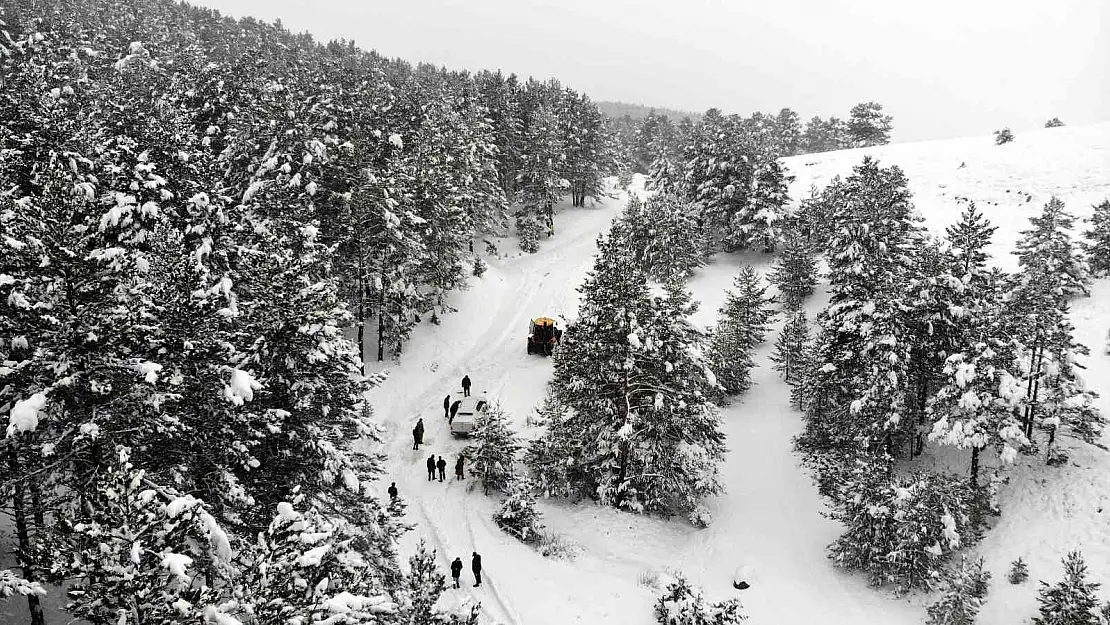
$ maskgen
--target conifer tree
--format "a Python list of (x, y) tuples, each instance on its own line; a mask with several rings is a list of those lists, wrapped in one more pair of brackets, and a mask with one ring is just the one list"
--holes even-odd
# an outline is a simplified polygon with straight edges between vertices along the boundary
[(1110, 273), (1110, 198), (1095, 206), (1091, 217), (1087, 221), (1091, 227), (1082, 234), (1085, 239), (1082, 246), (1087, 256), (1088, 265), (1093, 276), (1102, 277)]
[(562, 146), (556, 117), (549, 108), (542, 104), (527, 117), (524, 132), (521, 169), (517, 183), (519, 205), (515, 214), (517, 232), (520, 237), (521, 250), (531, 253), (537, 251), (539, 237), (553, 226), (554, 208), (561, 195)]
[(807, 364), (808, 346), (810, 337), (805, 310), (796, 310), (788, 319), (780, 332), (770, 359), (774, 364), (773, 369), (779, 372), (784, 381), (793, 388), (801, 384)]
[(806, 298), (813, 292), (817, 282), (817, 266), (815, 256), (807, 241), (794, 227), (786, 230), (780, 252), (772, 271), (768, 277), (771, 283), (775, 284), (779, 292), (778, 300), (784, 311), (799, 308)]
[(532, 485), (525, 480), (512, 480), (506, 490), (506, 497), (502, 502), (500, 508), (494, 515), (494, 521), (501, 529), (525, 543), (533, 543), (540, 540), (543, 527), (541, 522), (542, 515), (535, 507), (535, 498)]
[(935, 473), (917, 473), (906, 476), (894, 475), (892, 458), (856, 454), (850, 465), (837, 482), (833, 496), (831, 517), (845, 524), (846, 530), (829, 548), (829, 556), (837, 566), (867, 572), (870, 582), (877, 587), (892, 583), (900, 591), (918, 588), (931, 589), (943, 565), (956, 549), (972, 545), (976, 537), (971, 512), (973, 492), (959, 477)]
[(724, 449), (717, 410), (705, 396), (714, 379), (705, 362), (691, 349), (701, 338), (687, 320), (693, 308), (688, 295), (675, 284), (667, 285), (665, 297), (651, 296), (646, 279), (627, 248), (617, 238), (600, 238), (594, 268), (581, 288), (583, 299), (579, 318), (566, 329), (562, 346), (555, 353), (552, 392), (567, 409), (566, 417), (550, 424), (544, 436), (528, 452), (532, 474), (544, 480), (543, 471), (553, 466), (564, 483), (553, 490), (599, 497), (601, 502), (634, 511), (692, 514), (703, 496), (720, 491), (716, 470)]
[(983, 570), (983, 558), (969, 562), (965, 557), (956, 570), (948, 572), (945, 579), (946, 588), (941, 598), (928, 608), (929, 619), (926, 625), (973, 625), (981, 607), (990, 573)]
[(475, 429), (471, 435), (473, 442), (464, 449), (462, 453), (469, 461), (471, 475), (478, 477), (482, 485), (484, 493), (488, 495), (491, 489), (504, 492), (512, 480), (517, 453), (521, 447), (518, 438), (510, 427), (507, 415), (499, 405), (495, 404), (488, 407), (478, 416)]
[(1098, 602), (1095, 593), (1101, 584), (1086, 581), (1087, 567), (1080, 552), (1072, 551), (1062, 560), (1065, 578), (1053, 586), (1042, 580), (1038, 600), (1040, 604), (1039, 615), (1032, 620), (1035, 625), (1099, 625), (1099, 618), (1097, 614)]
[(679, 573), (674, 582), (667, 585), (666, 592), (657, 599), (654, 612), (658, 625), (734, 625), (746, 621), (747, 617), (742, 613), (738, 599), (731, 599), (711, 604), (707, 603), (700, 589), (690, 585), (686, 578)]
[(705, 241), (695, 222), (693, 205), (672, 194), (660, 192), (643, 201), (636, 197), (631, 197), (621, 217), (613, 226), (613, 236), (618, 237), (631, 247), (638, 263), (648, 277), (662, 283), (674, 280), (686, 280), (704, 261)]
[(1066, 209), (1062, 201), (1054, 196), (1045, 206), (1040, 216), (1031, 218), (1032, 229), (1023, 230), (1014, 252), (1023, 270), (1034, 280), (1048, 280), (1045, 288), (1050, 293), (1054, 293), (1057, 298), (1070, 298), (1080, 294), (1089, 295), (1088, 285), (1090, 278), (1090, 269), (1072, 238), (1074, 218)]
[(738, 229), (751, 224), (750, 196), (755, 174), (754, 151), (746, 144), (738, 127), (739, 121), (735, 116), (724, 116), (716, 109), (710, 109), (698, 123), (693, 138), (685, 145), (686, 172), (685, 176), (694, 199), (701, 209), (701, 226), (714, 249), (732, 250), (745, 243), (744, 233)]
[(214, 580), (227, 584), (233, 552), (228, 537), (200, 502), (189, 495), (163, 502), (161, 490), (131, 464), (129, 450), (120, 447), (87, 493), (87, 499), (69, 515), (59, 516), (57, 525), (39, 548), (38, 558), (49, 570), (49, 578), (53, 583), (73, 582), (67, 610), (77, 617), (94, 622), (114, 622), (120, 618), (147, 623), (174, 623), (183, 618), (202, 619), (220, 603), (220, 592), (210, 585)]
[(784, 168), (777, 160), (765, 159), (757, 165), (753, 178), (753, 185), (749, 200), (750, 205), (744, 215), (744, 221), (734, 222), (733, 229), (739, 239), (739, 247), (755, 249), (768, 253), (775, 251), (783, 239), (782, 227), (785, 216), (785, 204), (789, 201), (788, 188), (794, 177), (786, 173)]
[(863, 147), (888, 144), (890, 140), (890, 132), (892, 128), (892, 117), (888, 115), (883, 115), (881, 104), (874, 102), (858, 103), (851, 109), (850, 116), (846, 128), (852, 147)]
[(721, 392), (728, 395), (741, 394), (750, 387), (750, 368), (755, 365), (751, 357), (754, 348), (762, 343), (774, 314), (769, 305), (772, 299), (766, 296), (766, 288), (762, 283), (762, 278), (749, 266), (744, 266), (733, 280), (733, 289), (727, 293), (725, 302), (719, 312), (719, 322), (713, 332), (707, 353), (707, 357), (715, 373)]
[(901, 308), (902, 282), (909, 275), (911, 254), (920, 236), (919, 218), (913, 210), (905, 176), (897, 167), (883, 168), (867, 157), (831, 195), (833, 213), (828, 228), (833, 233), (827, 244), (831, 297), (829, 305), (817, 318), (821, 329), (816, 341), (816, 359), (810, 384), (813, 396), (807, 399), (806, 430), (800, 439), (803, 447), (840, 448), (862, 445), (879, 453), (885, 450), (895, 451), (907, 440), (906, 431), (913, 425), (904, 412), (907, 388), (900, 381), (905, 379), (910, 355), (909, 331)]

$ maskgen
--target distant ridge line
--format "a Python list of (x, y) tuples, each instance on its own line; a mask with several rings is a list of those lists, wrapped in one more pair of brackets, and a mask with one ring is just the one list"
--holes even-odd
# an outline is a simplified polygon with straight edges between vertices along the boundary
[(614, 101), (595, 101), (594, 103), (602, 113), (612, 118), (618, 118), (628, 115), (634, 119), (643, 119), (653, 111), (657, 114), (666, 116), (676, 123), (686, 116), (695, 121), (703, 117), (701, 113), (686, 111), (664, 107)]

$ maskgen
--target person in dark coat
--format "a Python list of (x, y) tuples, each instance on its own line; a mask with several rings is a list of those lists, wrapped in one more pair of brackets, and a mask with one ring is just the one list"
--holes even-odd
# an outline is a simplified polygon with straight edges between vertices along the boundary
[(482, 572), (481, 556), (476, 552), (472, 552), (472, 571), (476, 581), (473, 587), (479, 587), (481, 584), (481, 570)]
[(422, 444), (422, 439), (424, 431), (424, 426), (421, 417), (417, 423), (413, 430), (414, 444), (413, 450), (418, 450), (420, 445)]
[(428, 472), (428, 480), (432, 482), (435, 478), (436, 468), (436, 463), (434, 454), (429, 456), (426, 463)]
[(396, 500), (398, 496), (398, 490), (396, 487), (395, 482), (392, 482), (390, 486), (387, 490), (391, 500)]
[(454, 584), (454, 588), (460, 588), (460, 578), (463, 565), (460, 558), (457, 557), (451, 564), (450, 569)]
[(456, 479), (463, 479), (464, 475), (464, 457), (460, 454), (456, 462), (455, 467), (455, 473)]
[(444, 398), (443, 405), (445, 412), (445, 419), (449, 417), (449, 408), (451, 403), (450, 400), (450, 396), (449, 394)]
[(462, 386), (464, 393), (464, 397), (470, 396), (471, 381), (468, 375), (464, 375), (462, 382)]
[(436, 464), (439, 474), (439, 481), (443, 482), (445, 478), (445, 471), (447, 464), (443, 457), (439, 456), (438, 462)]
[(454, 417), (457, 413), (461, 404), (461, 400), (457, 400), (452, 403), (450, 407), (448, 421), (449, 419), (449, 424), (453, 422)]

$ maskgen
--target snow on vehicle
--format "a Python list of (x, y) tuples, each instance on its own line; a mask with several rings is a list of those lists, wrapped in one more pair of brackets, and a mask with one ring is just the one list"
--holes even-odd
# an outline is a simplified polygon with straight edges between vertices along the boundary
[(554, 319), (545, 316), (531, 320), (527, 343), (527, 354), (537, 353), (549, 356), (561, 339), (562, 330), (558, 328)]
[(450, 421), (449, 426), (451, 434), (456, 437), (468, 436), (473, 432), (477, 425), (477, 419), (479, 414), (485, 412), (488, 407), (489, 403), (487, 399), (480, 397), (464, 397), (460, 402), (458, 410), (454, 416)]

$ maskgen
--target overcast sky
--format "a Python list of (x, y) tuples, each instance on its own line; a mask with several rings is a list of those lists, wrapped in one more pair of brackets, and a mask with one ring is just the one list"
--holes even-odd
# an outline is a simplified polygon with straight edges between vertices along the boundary
[(193, 0), (235, 16), (249, 15), (269, 21), (279, 17), (288, 29), (313, 33), (320, 40), (344, 37), (384, 55), (463, 69), (498, 68), (524, 76), (553, 77), (597, 100), (615, 100), (696, 111), (714, 107), (743, 114), (791, 107), (805, 119), (814, 115), (846, 117), (855, 102), (876, 99), (895, 119), (896, 142), (985, 134), (1004, 125), (1019, 130), (1039, 126), (1055, 115), (1070, 125), (1110, 120), (1110, 0), (655, 0)]

